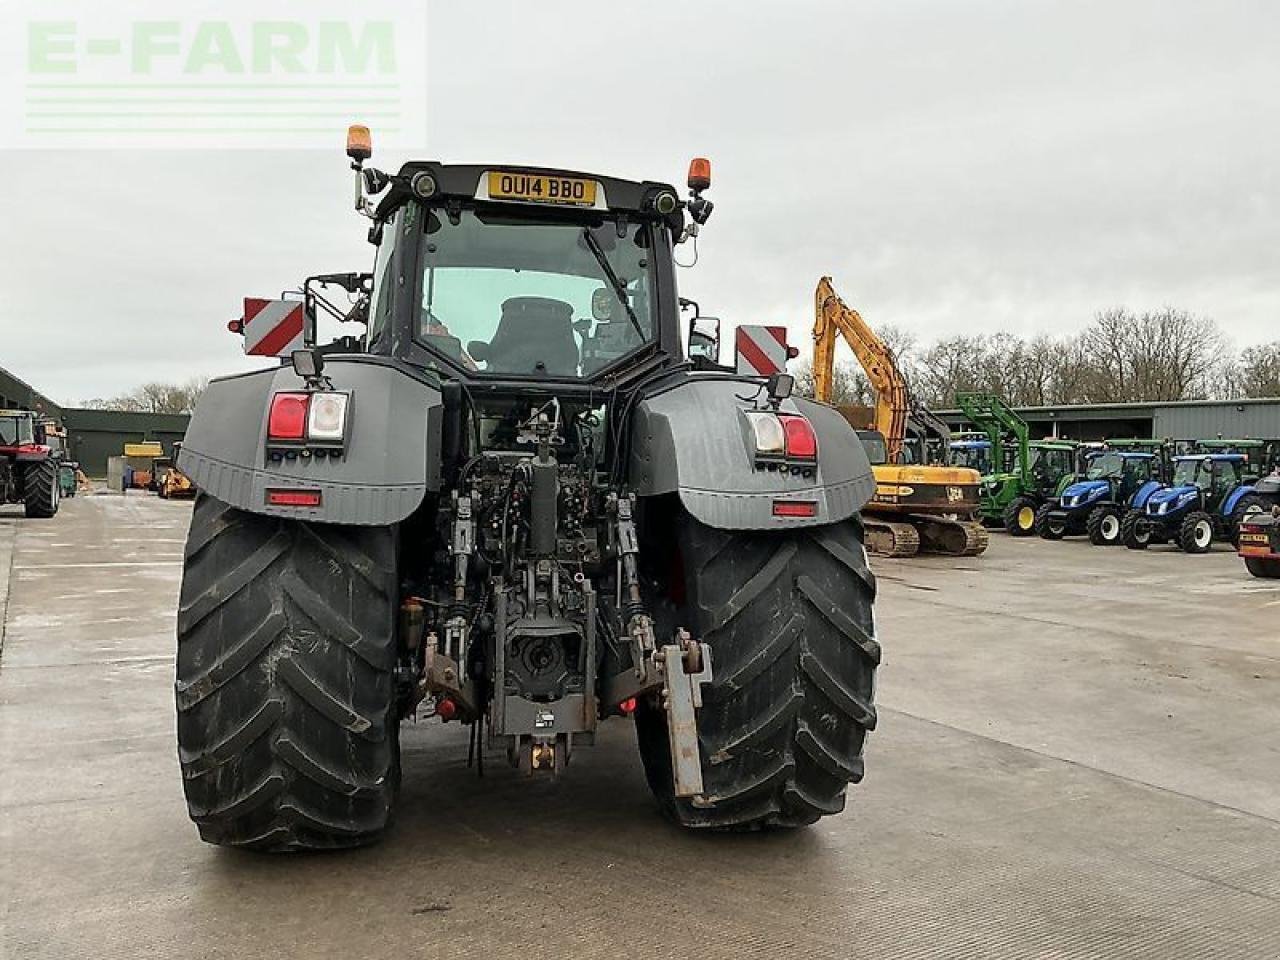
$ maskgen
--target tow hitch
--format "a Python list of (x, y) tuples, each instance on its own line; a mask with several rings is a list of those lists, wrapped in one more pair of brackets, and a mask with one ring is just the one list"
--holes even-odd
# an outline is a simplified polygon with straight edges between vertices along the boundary
[(676, 633), (675, 642), (664, 646), (653, 655), (663, 676), (662, 700), (667, 719), (674, 788), (676, 797), (695, 797), (702, 794), (703, 786), (696, 712), (702, 705), (701, 685), (712, 681), (711, 650), (706, 644), (692, 640), (687, 631), (680, 629)]

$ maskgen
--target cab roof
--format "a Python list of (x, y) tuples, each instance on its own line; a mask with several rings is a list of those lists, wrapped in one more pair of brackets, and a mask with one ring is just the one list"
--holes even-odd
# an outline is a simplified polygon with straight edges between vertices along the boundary
[(1216, 462), (1247, 462), (1247, 458), (1245, 455), (1236, 453), (1200, 453), (1181, 455), (1173, 458), (1175, 462), (1188, 461), (1197, 461), (1208, 460)]
[[(377, 208), (379, 219), (415, 195), (412, 188), (413, 177), (427, 172), (435, 179), (436, 189), (427, 202), (481, 202), (532, 213), (539, 210), (574, 210), (582, 212), (620, 212), (646, 219), (663, 219), (675, 230), (682, 229), (684, 222), (683, 207), (665, 216), (653, 209), (654, 199), (665, 191), (679, 198), (677, 190), (669, 184), (656, 181), (635, 181), (583, 171), (509, 164), (447, 164), (430, 160), (406, 162), (392, 179), (390, 189)], [(488, 199), (487, 173), (505, 173), (593, 181), (597, 186), (597, 206), (587, 206)]]

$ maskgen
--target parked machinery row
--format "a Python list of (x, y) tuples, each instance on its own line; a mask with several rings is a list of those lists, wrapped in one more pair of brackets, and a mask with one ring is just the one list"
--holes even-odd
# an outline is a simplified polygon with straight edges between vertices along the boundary
[[(1117, 439), (1088, 444), (1061, 440), (1031, 440), (1029, 426), (1001, 398), (981, 393), (958, 396), (960, 408), (979, 431), (954, 435), (951, 445), (953, 465), (977, 468), (982, 475), (980, 511), (984, 521), (1017, 536), (1037, 535), (1050, 540), (1086, 535), (1094, 545), (1123, 545), (1139, 551), (1153, 544), (1172, 544), (1189, 553), (1207, 553), (1217, 539), (1240, 545), (1245, 525), (1280, 510), (1280, 440), (1214, 438), (1201, 440)], [(1257, 554), (1249, 569), (1261, 576), (1261, 569), (1280, 571), (1280, 558)], [(1254, 548), (1270, 542), (1270, 529), (1250, 534)]]

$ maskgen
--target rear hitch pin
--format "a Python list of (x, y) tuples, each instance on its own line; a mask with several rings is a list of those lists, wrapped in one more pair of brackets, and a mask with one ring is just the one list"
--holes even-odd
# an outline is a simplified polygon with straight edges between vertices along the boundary
[(667, 644), (655, 655), (663, 676), (662, 701), (666, 712), (675, 796), (685, 798), (701, 796), (704, 791), (697, 726), (697, 711), (702, 705), (701, 686), (713, 680), (710, 646), (693, 640), (685, 629), (678, 628), (673, 643)]

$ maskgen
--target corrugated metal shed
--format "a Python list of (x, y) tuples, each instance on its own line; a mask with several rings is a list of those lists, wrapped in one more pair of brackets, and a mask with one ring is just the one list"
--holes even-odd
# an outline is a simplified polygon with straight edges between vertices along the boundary
[(1154, 411), (1153, 436), (1194, 439), (1206, 439), (1218, 437), (1237, 438), (1280, 439), (1280, 399), (1274, 399), (1157, 405)]
[[(1055, 435), (1070, 439), (1093, 440), (1121, 437), (1152, 437), (1186, 439), (1237, 438), (1280, 439), (1280, 398), (1226, 401), (1193, 401), (1166, 403), (1128, 403), (1050, 406), (1016, 408), (1018, 413), (1032, 426), (1034, 435)], [(965, 419), (959, 410), (934, 411), (955, 429), (965, 427)]]

